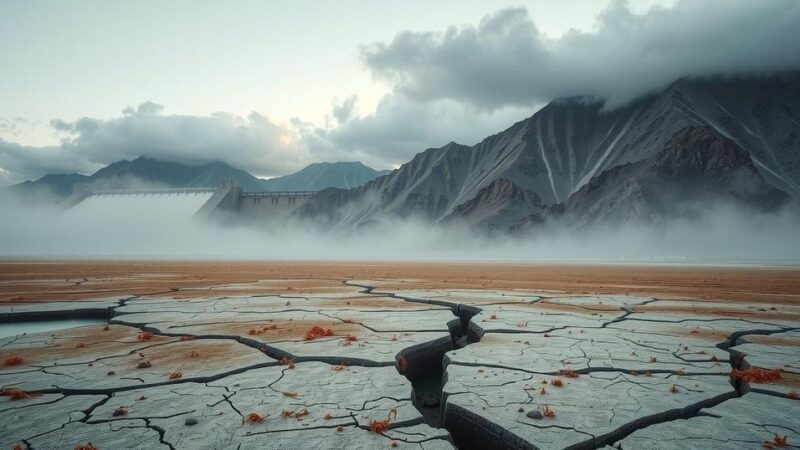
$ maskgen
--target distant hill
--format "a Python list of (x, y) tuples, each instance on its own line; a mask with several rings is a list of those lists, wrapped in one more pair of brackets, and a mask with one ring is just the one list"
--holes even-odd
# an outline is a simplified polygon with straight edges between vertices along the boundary
[(387, 174), (391, 171), (378, 171), (366, 166), (360, 162), (355, 162), (314, 163), (293, 174), (262, 181), (264, 189), (270, 191), (317, 191), (331, 187), (345, 189), (359, 187), (380, 176)]
[(54, 196), (60, 199), (68, 196), (79, 186), (100, 189), (117, 189), (153, 186), (174, 188), (187, 187), (215, 187), (229, 181), (249, 192), (306, 190), (315, 191), (331, 187), (342, 188), (358, 187), (375, 178), (388, 172), (377, 171), (357, 162), (319, 163), (312, 164), (293, 174), (267, 180), (256, 177), (245, 171), (221, 162), (215, 162), (197, 165), (180, 163), (141, 156), (133, 160), (124, 160), (113, 163), (88, 176), (79, 174), (49, 174), (35, 181), (28, 181), (12, 186), (11, 190), (19, 194), (35, 196)]

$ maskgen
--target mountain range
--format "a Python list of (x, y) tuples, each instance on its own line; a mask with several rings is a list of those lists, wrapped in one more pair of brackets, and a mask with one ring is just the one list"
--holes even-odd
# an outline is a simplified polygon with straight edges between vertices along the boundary
[(221, 162), (194, 165), (168, 161), (143, 156), (132, 160), (123, 160), (110, 164), (91, 175), (71, 174), (49, 174), (35, 181), (28, 181), (12, 186), (12, 190), (24, 194), (49, 194), (61, 198), (67, 197), (79, 186), (101, 189), (117, 189), (141, 186), (177, 188), (190, 187), (215, 187), (227, 182), (232, 182), (246, 191), (254, 192), (267, 191), (317, 191), (327, 188), (350, 188), (359, 186), (387, 172), (377, 171), (358, 162), (314, 163), (295, 173), (284, 176), (268, 179), (258, 178), (245, 171)]
[(657, 93), (614, 109), (606, 109), (603, 103), (585, 98), (570, 98), (552, 102), (532, 116), (472, 146), (451, 143), (424, 151), (392, 173), (350, 190), (330, 189), (320, 192), (295, 213), (300, 217), (322, 221), (328, 226), (357, 227), (398, 217), (415, 217), (429, 222), (458, 221), (484, 228), (515, 229), (550, 218), (566, 218), (571, 225), (579, 226), (600, 221), (655, 220), (666, 216), (695, 214), (713, 201), (722, 200), (746, 207), (772, 211), (787, 202), (800, 200), (800, 74), (794, 73), (768, 77), (681, 79)]

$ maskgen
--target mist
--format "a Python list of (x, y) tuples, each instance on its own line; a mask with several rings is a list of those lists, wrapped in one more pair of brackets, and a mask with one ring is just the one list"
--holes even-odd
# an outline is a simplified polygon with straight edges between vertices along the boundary
[(93, 197), (66, 211), (52, 205), (35, 204), (7, 195), (0, 198), (0, 258), (155, 259), (376, 260), (423, 260), (557, 262), (714, 263), (749, 264), (792, 264), (800, 262), (800, 216), (795, 205), (774, 214), (757, 214), (721, 204), (709, 209), (703, 216), (660, 223), (587, 227), (576, 230), (563, 223), (551, 223), (524, 233), (488, 235), (459, 225), (434, 225), (417, 220), (389, 220), (369, 228), (354, 230), (321, 229), (313, 225), (294, 221), (237, 224), (202, 221), (191, 216), (210, 194), (193, 194), (177, 196), (155, 196)]

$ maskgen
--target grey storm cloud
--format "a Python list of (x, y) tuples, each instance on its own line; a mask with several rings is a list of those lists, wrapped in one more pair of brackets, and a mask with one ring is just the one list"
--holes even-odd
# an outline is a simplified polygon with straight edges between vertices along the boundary
[(126, 108), (120, 117), (104, 120), (85, 117), (73, 122), (53, 120), (50, 125), (57, 130), (67, 134), (59, 146), (33, 147), (0, 140), (0, 167), (5, 173), (5, 179), (15, 181), (36, 178), (48, 173), (89, 173), (107, 164), (124, 159), (132, 159), (142, 155), (189, 163), (200, 163), (212, 161), (222, 161), (260, 175), (278, 175), (297, 170), (309, 162), (308, 152), (297, 148), (298, 137), (294, 130), (274, 123), (267, 117), (255, 112), (245, 117), (227, 113), (216, 113), (208, 116), (162, 115), (163, 106), (150, 102), (146, 102), (135, 108)]
[(463, 144), (473, 144), (492, 134), (533, 113), (536, 108), (528, 107), (506, 107), (489, 112), (476, 109), (453, 100), (443, 99), (430, 102), (420, 102), (401, 93), (391, 93), (383, 96), (374, 112), (351, 117), (335, 127), (319, 128), (307, 123), (295, 122), (304, 142), (313, 154), (320, 156), (357, 159), (368, 165), (380, 169), (407, 162), (416, 154), (428, 148), (442, 146), (453, 140)]
[(523, 105), (570, 96), (590, 96), (607, 100), (610, 107), (663, 87), (680, 77), (768, 72), (800, 69), (800, 2), (793, 0), (682, 0), (667, 9), (659, 6), (637, 15), (624, 1), (614, 2), (598, 16), (595, 28), (587, 32), (573, 30), (557, 38), (551, 38), (540, 32), (524, 8), (506, 9), (483, 18), (477, 26), (450, 27), (440, 32), (399, 32), (390, 43), (379, 42), (363, 46), (361, 52), (364, 63), (376, 78), (395, 83), (395, 90), (421, 101), (446, 98), (466, 102), (479, 108), (491, 109), (509, 105)]

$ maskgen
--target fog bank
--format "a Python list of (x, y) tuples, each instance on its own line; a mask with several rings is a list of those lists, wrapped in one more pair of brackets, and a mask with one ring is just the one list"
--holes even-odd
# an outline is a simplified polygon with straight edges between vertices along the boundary
[(487, 236), (460, 226), (436, 226), (416, 221), (392, 221), (367, 229), (349, 232), (325, 230), (294, 222), (280, 225), (238, 226), (223, 225), (195, 220), (191, 216), (203, 201), (202, 196), (138, 197), (94, 199), (65, 212), (51, 206), (32, 206), (6, 196), (0, 199), (0, 258), (100, 258), (312, 260), (316, 259), (369, 260), (465, 260), (634, 262), (673, 263), (737, 263), (792, 264), (800, 262), (800, 217), (795, 206), (776, 214), (754, 214), (723, 206), (713, 207), (699, 219), (681, 219), (655, 225), (633, 224), (572, 230), (562, 224), (555, 224), (523, 234)]

